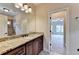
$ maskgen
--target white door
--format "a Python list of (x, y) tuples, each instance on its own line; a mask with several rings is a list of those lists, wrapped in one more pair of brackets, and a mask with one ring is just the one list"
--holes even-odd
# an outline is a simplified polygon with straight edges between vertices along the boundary
[(65, 45), (64, 32), (64, 20), (65, 16), (64, 18), (65, 13), (63, 12), (56, 12), (58, 13), (53, 13), (51, 17), (51, 23), (50, 21), (51, 25), (51, 47), (50, 49), (51, 51), (50, 50), (51, 54), (65, 54)]

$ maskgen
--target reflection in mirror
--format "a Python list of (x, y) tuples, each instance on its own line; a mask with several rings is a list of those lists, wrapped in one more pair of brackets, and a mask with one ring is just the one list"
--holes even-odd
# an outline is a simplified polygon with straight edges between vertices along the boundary
[[(15, 3), (0, 3), (0, 39), (1, 37), (14, 36), (23, 35), (31, 32), (35, 32), (35, 24), (36, 26), (35, 21), (36, 21), (35, 18), (35, 6), (32, 4), (28, 4), (28, 7), (29, 5), (32, 9), (29, 10), (33, 12), (31, 13), (26, 13), (20, 9), (15, 7)], [(26, 5), (25, 4), (25, 6), (26, 6)]]
[(10, 36), (11, 35), (15, 35), (16, 34), (15, 29), (13, 25), (13, 21), (14, 21), (13, 17), (9, 17), (7, 22), (8, 28), (8, 35)]
[(0, 37), (5, 36), (7, 36), (7, 19), (8, 17), (4, 15), (0, 14)]
[(1, 14), (0, 15), (0, 36), (8, 36), (15, 35), (16, 34), (13, 23), (14, 19), (14, 17), (13, 16), (9, 16)]
[[(17, 35), (29, 33), (29, 30), (26, 29), (29, 28), (28, 25), (31, 18), (32, 18), (31, 14), (29, 14), (31, 17), (29, 17), (26, 13), (15, 7), (13, 3), (0, 3), (0, 38), (3, 37), (15, 35)], [(10, 10), (6, 12), (5, 10)], [(5, 8), (5, 9), (4, 10), (4, 8)], [(31, 29), (30, 30), (31, 32)]]

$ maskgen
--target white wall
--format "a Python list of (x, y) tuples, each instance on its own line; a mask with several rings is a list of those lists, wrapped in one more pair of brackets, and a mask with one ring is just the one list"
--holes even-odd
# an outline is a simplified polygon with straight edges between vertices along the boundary
[(70, 8), (70, 54), (79, 54), (79, 52), (77, 50), (79, 47), (79, 19), (77, 21), (75, 18), (77, 15), (79, 17), (79, 4), (74, 4), (76, 5), (72, 5)]
[(66, 7), (66, 4), (61, 5), (63, 4), (45, 4), (41, 6), (40, 4), (40, 6), (36, 8), (36, 31), (39, 32), (44, 32), (45, 37), (44, 42), (44, 50), (49, 51), (50, 50), (49, 45), (50, 41), (49, 43), (50, 39), (50, 26), (48, 18), (48, 10), (53, 10), (61, 8)]
[[(46, 50), (49, 49), (48, 44), (49, 43), (48, 40), (49, 36), (48, 35), (48, 18), (47, 11), (45, 7), (37, 7), (36, 10), (36, 32), (44, 32), (45, 39), (44, 40), (44, 50), (48, 51)], [(45, 9), (44, 10), (44, 8), (45, 8)]]
[[(66, 22), (67, 23), (69, 24), (69, 35), (67, 33), (66, 36), (69, 36), (69, 39), (67, 37), (67, 42), (69, 42), (69, 46), (68, 44), (69, 48), (69, 50), (68, 54), (79, 54), (79, 52), (77, 52), (77, 48), (79, 48), (79, 20), (74, 20), (74, 17), (72, 16), (78, 16), (79, 18), (79, 4), (43, 4), (36, 7), (36, 31), (39, 32), (44, 32), (45, 37), (44, 42), (44, 50), (49, 50), (49, 44), (50, 34), (49, 30), (50, 32), (50, 27), (48, 21), (48, 10), (55, 10), (63, 8), (69, 8), (69, 20), (68, 18), (69, 22), (70, 23)], [(65, 29), (68, 31), (68, 28)], [(68, 26), (68, 25), (67, 24), (67, 26)]]

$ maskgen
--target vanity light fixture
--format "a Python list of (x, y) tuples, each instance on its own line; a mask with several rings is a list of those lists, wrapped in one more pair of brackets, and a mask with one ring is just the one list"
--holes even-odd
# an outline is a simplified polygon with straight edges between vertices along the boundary
[(30, 12), (32, 12), (32, 8), (30, 6), (28, 9), (28, 12), (32, 13)]
[(32, 8), (26, 3), (16, 3), (15, 6), (16, 8), (20, 8), (22, 10), (20, 11), (25, 11), (25, 13), (31, 13), (32, 12)]
[(29, 7), (26, 11), (25, 9), (25, 13), (31, 13), (32, 11), (31, 7)]
[(25, 11), (24, 7), (21, 7), (21, 10), (24, 11)]
[(28, 5), (26, 3), (24, 6), (24, 9), (28, 9)]

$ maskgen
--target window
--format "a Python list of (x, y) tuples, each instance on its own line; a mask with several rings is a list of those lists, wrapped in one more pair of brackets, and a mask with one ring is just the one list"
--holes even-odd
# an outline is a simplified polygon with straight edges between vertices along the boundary
[(63, 29), (63, 25), (57, 25), (56, 28), (56, 32), (63, 32), (64, 30)]

